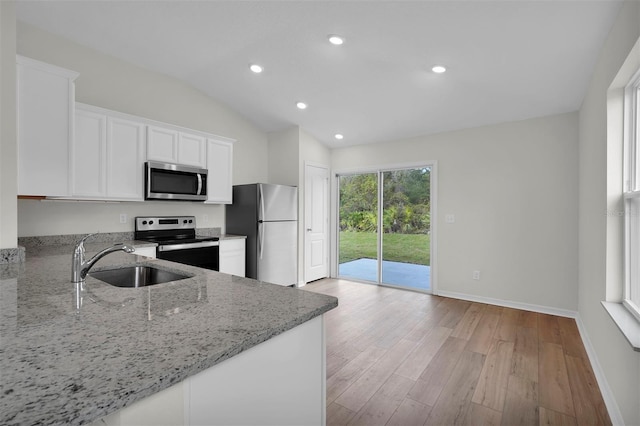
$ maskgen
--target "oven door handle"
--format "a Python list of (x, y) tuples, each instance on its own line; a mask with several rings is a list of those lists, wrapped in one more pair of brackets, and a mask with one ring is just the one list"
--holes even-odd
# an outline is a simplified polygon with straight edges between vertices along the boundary
[(208, 242), (190, 243), (181, 244), (163, 245), (158, 245), (158, 251), (161, 252), (180, 250), (187, 249), (212, 247), (219, 246), (219, 241), (206, 241)]

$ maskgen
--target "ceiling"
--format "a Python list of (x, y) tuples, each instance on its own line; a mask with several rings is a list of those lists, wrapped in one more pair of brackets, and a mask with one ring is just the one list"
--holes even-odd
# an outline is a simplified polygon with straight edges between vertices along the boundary
[[(579, 110), (599, 52), (622, 4), (617, 0), (472, 1), (123, 1), (18, 1), (18, 19), (140, 66), (178, 78), (230, 106), (267, 133), (297, 125), (330, 147), (379, 142)], [(342, 35), (346, 42), (339, 47), (328, 43), (328, 34)], [(262, 74), (253, 74), (248, 68), (252, 62), (264, 66)], [(437, 74), (430, 70), (436, 64), (447, 66), (447, 73)], [(306, 110), (296, 108), (298, 100), (309, 104)], [(333, 137), (338, 132), (345, 136), (340, 142)]]

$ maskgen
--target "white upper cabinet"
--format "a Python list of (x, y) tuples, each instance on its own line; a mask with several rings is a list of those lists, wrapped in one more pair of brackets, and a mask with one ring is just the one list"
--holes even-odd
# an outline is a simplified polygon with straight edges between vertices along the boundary
[(74, 81), (79, 74), (75, 72), (17, 55), (17, 128), (18, 150), (18, 195), (43, 196), (68, 196), (70, 192), (70, 152), (69, 147), (73, 132), (73, 119), (75, 88)]
[(206, 137), (157, 126), (148, 125), (147, 148), (147, 160), (172, 163), (197, 167), (206, 168)]
[(207, 203), (232, 204), (232, 186), (233, 164), (233, 140), (217, 137), (219, 138), (207, 138), (207, 162), (208, 174)]
[(143, 201), (144, 189), (144, 156), (145, 125), (137, 122), (115, 117), (107, 117), (107, 160), (106, 164), (107, 174), (107, 196), (111, 198), (139, 200)]
[(177, 163), (178, 153), (178, 132), (173, 130), (163, 128), (155, 126), (147, 126), (147, 160), (171, 163)]
[(72, 165), (71, 169), (72, 181), (72, 196), (81, 197), (106, 197), (106, 180), (105, 176), (106, 166), (106, 115), (84, 110), (78, 105), (75, 114), (75, 134), (72, 146)]
[(195, 135), (182, 132), (179, 133), (178, 152), (178, 164), (189, 165), (202, 168), (206, 168), (207, 164), (206, 151), (207, 146), (205, 137)]
[(72, 146), (72, 197), (78, 198), (143, 201), (144, 145), (145, 125), (117, 112), (78, 103), (76, 107), (75, 137)]

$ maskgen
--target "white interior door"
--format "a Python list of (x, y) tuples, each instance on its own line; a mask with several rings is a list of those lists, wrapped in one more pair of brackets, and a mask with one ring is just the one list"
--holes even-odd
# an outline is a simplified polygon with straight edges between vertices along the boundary
[(304, 279), (306, 283), (329, 276), (328, 252), (328, 168), (324, 166), (305, 164), (305, 275)]

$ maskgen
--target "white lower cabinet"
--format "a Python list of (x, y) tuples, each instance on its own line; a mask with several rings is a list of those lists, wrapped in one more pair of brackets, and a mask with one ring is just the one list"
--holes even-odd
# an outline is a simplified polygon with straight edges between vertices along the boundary
[(220, 272), (243, 277), (246, 275), (245, 267), (246, 262), (245, 257), (245, 252), (246, 238), (234, 238), (232, 239), (221, 239), (220, 241), (219, 260)]
[(135, 247), (135, 250), (133, 254), (152, 258), (156, 258), (156, 247)]
[(17, 146), (18, 154), (17, 187), (18, 195), (37, 196), (70, 196), (70, 144), (73, 134), (73, 115), (75, 86), (74, 81), (79, 74), (75, 72), (17, 55)]
[(83, 199), (143, 201), (144, 139), (145, 126), (141, 123), (118, 116), (117, 113), (84, 104), (76, 104), (75, 135), (72, 147), (72, 197)]
[(91, 426), (104, 425), (228, 425), (324, 425), (326, 418), (326, 366), (323, 316), (319, 316), (268, 340), (164, 390), (94, 422)]

